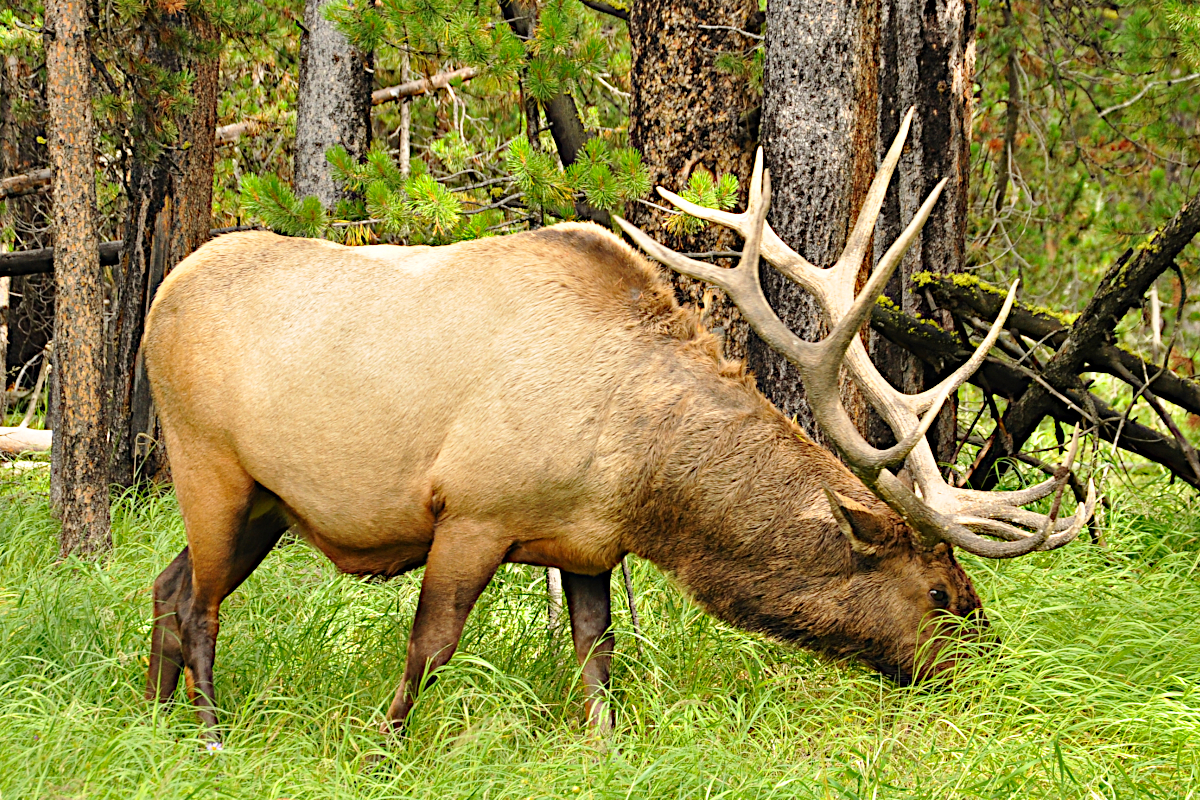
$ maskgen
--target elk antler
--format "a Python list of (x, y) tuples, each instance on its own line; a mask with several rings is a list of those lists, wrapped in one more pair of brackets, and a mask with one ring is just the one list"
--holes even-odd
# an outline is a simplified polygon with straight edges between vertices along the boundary
[[(1061, 520), (1020, 508), (1052, 493), (1065, 482), (1065, 472), (1027, 489), (1011, 492), (982, 492), (951, 487), (942, 478), (925, 435), (945, 400), (979, 367), (998, 336), (1015, 299), (1017, 283), (1012, 285), (998, 318), (971, 358), (936, 386), (911, 396), (894, 389), (873, 366), (857, 334), (909, 246), (916, 239), (947, 181), (939, 182), (904, 231), (886, 252), (857, 299), (853, 291), (856, 274), (865, 257), (890, 178), (898, 162), (914, 111), (910, 109), (868, 192), (856, 224), (837, 263), (829, 269), (817, 268), (781, 241), (765, 220), (770, 198), (770, 175), (763, 169), (761, 147), (756, 157), (747, 211), (737, 214), (701, 207), (659, 187), (659, 194), (690, 215), (737, 230), (746, 239), (738, 265), (727, 269), (691, 259), (664, 247), (618, 216), (613, 219), (649, 255), (677, 272), (717, 285), (729, 295), (759, 336), (798, 368), (815, 419), (857, 476), (929, 542), (945, 541), (981, 556), (1001, 558), (1060, 547), (1076, 537), (1095, 509), (1095, 486), (1090, 480), (1087, 500), (1072, 518)], [(804, 342), (779, 319), (762, 292), (758, 271), (759, 253), (778, 270), (814, 296), (831, 331), (821, 342)], [(889, 449), (875, 449), (861, 436), (841, 403), (837, 375), (842, 365), (890, 427), (899, 441)], [(887, 470), (905, 461), (920, 490), (920, 498)], [(1077, 433), (1068, 456), (1069, 465), (1077, 449)], [(979, 536), (979, 532), (1007, 540), (999, 543)]]

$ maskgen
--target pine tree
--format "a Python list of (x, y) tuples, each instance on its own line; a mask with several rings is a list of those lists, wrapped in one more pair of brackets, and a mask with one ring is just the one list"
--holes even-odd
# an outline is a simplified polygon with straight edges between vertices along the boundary
[[(524, 42), (496, 9), (458, 0), (429, 3), (405, 0), (367, 6), (332, 4), (327, 12), (357, 49), (375, 53), (377, 77), (396, 74), (406, 53), (413, 71), (428, 76), (454, 68), (473, 67), (478, 72), (469, 83), (459, 82), (442, 95), (413, 103), (413, 127), (428, 132), (418, 139), (409, 175), (402, 174), (390, 138), (377, 140), (361, 164), (343, 148), (333, 147), (326, 156), (342, 186), (363, 199), (328, 208), (312, 197), (298, 197), (278, 175), (246, 175), (241, 182), (241, 204), (250, 217), (277, 231), (293, 235), (322, 236), (351, 243), (382, 240), (412, 243), (441, 243), (510, 231), (551, 220), (578, 218), (583, 207), (607, 213), (648, 192), (649, 184), (639, 154), (626, 145), (624, 93), (607, 80), (621, 82), (628, 69), (628, 46), (574, 0), (557, 0), (537, 8), (537, 24)], [(544, 130), (524, 131), (528, 117), (520, 91), (544, 108), (567, 97), (572, 107), (585, 109), (579, 120), (586, 142), (575, 142), (569, 156)], [(375, 126), (392, 129), (399, 114), (380, 108)]]

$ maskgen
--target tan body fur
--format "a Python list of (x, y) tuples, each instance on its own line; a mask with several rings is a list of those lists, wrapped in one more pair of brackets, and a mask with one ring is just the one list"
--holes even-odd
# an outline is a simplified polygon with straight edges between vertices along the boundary
[[(964, 616), (978, 611), (978, 598), (947, 547), (923, 549), (901, 522), (831, 455), (815, 446), (758, 393), (740, 365), (723, 362), (692, 311), (680, 308), (656, 270), (601, 227), (568, 223), (531, 233), (433, 248), (381, 246), (354, 248), (257, 232), (222, 236), (182, 262), (162, 284), (147, 322), (144, 351), (190, 544), (156, 583), (156, 625), (148, 695), (166, 700), (185, 665), (195, 676), (201, 717), (213, 727), (211, 676), (219, 604), (254, 568), (288, 525), (293, 525), (345, 572), (393, 575), (428, 563), (404, 678), (388, 716), (392, 726), (403, 724), (424, 672), (446, 663), (474, 601), (504, 560), (564, 569), (577, 651), (585, 667), (593, 725), (610, 724), (601, 696), (608, 679), (608, 572), (630, 551), (671, 572), (709, 609), (734, 623), (840, 655), (857, 655), (904, 682), (923, 670), (913, 663), (920, 621), (930, 612)], [(929, 602), (930, 586), (947, 592), (948, 603)], [(837, 491), (841, 517), (832, 510), (824, 487)]]

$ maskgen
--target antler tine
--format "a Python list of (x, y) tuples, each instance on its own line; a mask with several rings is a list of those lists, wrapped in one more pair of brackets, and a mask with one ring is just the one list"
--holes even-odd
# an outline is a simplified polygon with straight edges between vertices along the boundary
[[(762, 254), (776, 269), (808, 291), (823, 295), (822, 275), (827, 271), (819, 269), (789, 247), (778, 237), (768, 223), (763, 222), (760, 246)], [(755, 226), (749, 210), (736, 214), (699, 205), (683, 198), (659, 185), (656, 190), (663, 198), (691, 216), (735, 230), (745, 238)], [(751, 182), (752, 193), (764, 172), (763, 149), (758, 147)]]
[[(1056, 518), (1058, 503), (1057, 498), (1050, 515), (1044, 515), (1001, 503), (987, 503), (980, 514), (960, 513), (952, 518), (953, 523), (967, 531), (958, 531), (960, 540), (953, 542), (972, 553), (981, 542), (985, 549), (995, 543), (982, 538), (971, 530), (989, 533), (1011, 542), (1028, 542), (1034, 539), (1043, 540), (1033, 549), (1044, 550), (1056, 549), (1076, 538), (1095, 510), (1095, 481), (1089, 480), (1088, 496), (1074, 516), (1064, 520)], [(1080, 433), (1076, 426), (1064, 465), (1059, 467), (1051, 480), (1054, 488), (1060, 491), (1065, 484), (1079, 449)], [(1009, 521), (1035, 529), (1035, 533), (1010, 525)]]
[(1093, 516), (1097, 502), (1097, 494), (1094, 479), (1089, 478), (1086, 499), (1082, 509), (1077, 509), (1072, 526), (1067, 531), (1050, 537), (1042, 549), (1047, 550), (1056, 549), (1074, 540), (1081, 533), (1084, 526)]
[[(1015, 302), (1016, 282), (1011, 288), (998, 318), (969, 360), (941, 383), (916, 395), (906, 395), (889, 384), (871, 362), (857, 336), (887, 282), (927, 220), (947, 181), (940, 182), (881, 260), (861, 294), (854, 296), (852, 280), (865, 256), (886, 189), (900, 157), (913, 115), (910, 109), (873, 182), (846, 247), (834, 268), (819, 270), (781, 241), (764, 219), (770, 202), (770, 177), (758, 152), (747, 211), (738, 215), (699, 206), (659, 187), (659, 194), (690, 215), (738, 230), (746, 239), (739, 265), (727, 270), (674, 253), (618, 217), (619, 226), (652, 257), (675, 270), (724, 289), (759, 336), (798, 368), (815, 418), (858, 476), (930, 545), (943, 541), (985, 558), (1009, 558), (1061, 546), (1076, 537), (1095, 510), (1094, 481), (1089, 481), (1088, 499), (1068, 520), (1057, 519), (1057, 498), (1052, 515), (1042, 515), (1020, 507), (1063, 488), (1064, 472), (1045, 482), (1016, 492), (982, 492), (952, 487), (944, 481), (925, 436), (945, 401), (982, 363), (998, 337)], [(833, 331), (819, 344), (801, 341), (777, 316), (764, 297), (757, 268), (761, 254), (780, 272), (814, 296)], [(838, 377), (843, 365), (901, 441), (884, 451), (873, 447), (863, 438), (841, 404)], [(887, 470), (906, 458), (921, 493), (919, 497)], [(1076, 432), (1067, 464), (1073, 460), (1079, 436)], [(983, 538), (981, 533), (1007, 541)]]
[(759, 158), (751, 182), (748, 211), (744, 214), (749, 221), (745, 226), (746, 235), (741, 258), (737, 266), (726, 269), (692, 259), (675, 252), (656, 242), (639, 229), (620, 217), (613, 217), (619, 226), (651, 257), (668, 267), (689, 276), (715, 284), (726, 292), (742, 312), (743, 316), (763, 341), (782, 354), (805, 374), (823, 356), (818, 344), (803, 341), (781, 321), (765, 298), (759, 278), (759, 250), (770, 201), (770, 176)]
[[(806, 390), (815, 417), (857, 474), (866, 479), (879, 470), (900, 463), (923, 437), (936, 418), (942, 404), (957, 387), (949, 382), (940, 387), (923, 419), (903, 436), (897, 431), (898, 444), (884, 450), (873, 447), (860, 434), (841, 404), (838, 388), (838, 374), (847, 349), (860, 330), (903, 256), (926, 222), (947, 181), (943, 179), (930, 194), (906, 229), (883, 257), (862, 291), (826, 338), (816, 346), (823, 352), (809, 374), (804, 375)], [(877, 371), (854, 375), (861, 382), (875, 382), (879, 390), (892, 389)], [(960, 384), (970, 373), (959, 376), (957, 371), (951, 378), (959, 377)], [(892, 396), (905, 397), (892, 390)]]
[(920, 413), (927, 408), (940, 408), (950, 393), (954, 392), (974, 374), (986, 358), (999, 336), (1015, 302), (1017, 289), (1020, 281), (1013, 282), (1000, 312), (983, 340), (969, 359), (940, 383), (920, 393), (905, 396), (914, 413)]
[(911, 106), (905, 115), (900, 127), (869, 188), (854, 226), (841, 255), (832, 270), (831, 279), (841, 282), (845, 280), (847, 274), (856, 275), (863, 262), (894, 170), (901, 156), (915, 111), (915, 106)]
[(927, 542), (944, 541), (979, 556), (991, 558), (1010, 558), (1024, 555), (1040, 547), (1050, 535), (1049, 527), (1044, 527), (1040, 532), (1017, 541), (997, 542), (982, 538), (953, 519), (942, 514), (919, 498), (903, 483), (888, 471), (882, 470), (872, 486), (891, 508), (900, 514), (911, 527), (918, 531)]
[(660, 244), (638, 228), (622, 218), (614, 214), (613, 219), (624, 232), (644, 251), (654, 259), (676, 271), (693, 278), (711, 283), (726, 291), (731, 292), (729, 277), (733, 274), (733, 270), (717, 267), (709, 263), (700, 261), (681, 255)]

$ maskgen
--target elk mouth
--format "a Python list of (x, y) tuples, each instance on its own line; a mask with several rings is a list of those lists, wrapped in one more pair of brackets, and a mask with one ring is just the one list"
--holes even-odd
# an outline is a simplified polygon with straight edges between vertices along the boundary
[(915, 658), (903, 659), (909, 662), (909, 666), (904, 667), (875, 658), (859, 656), (863, 662), (900, 687), (906, 687), (918, 684), (940, 686), (952, 680), (959, 665), (985, 654), (995, 648), (1000, 642), (998, 635), (990, 629), (990, 624), (981, 607), (977, 607), (961, 617), (956, 617), (952, 624), (934, 634), (935, 642), (923, 644), (917, 651), (922, 663), (914, 667)]

